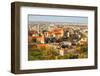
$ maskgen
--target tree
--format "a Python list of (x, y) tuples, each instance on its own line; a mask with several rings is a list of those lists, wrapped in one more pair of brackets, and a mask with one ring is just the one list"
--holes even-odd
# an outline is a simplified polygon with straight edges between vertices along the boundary
[(78, 55), (73, 53), (66, 53), (68, 54), (64, 55), (64, 59), (77, 59), (78, 57)]
[(39, 60), (43, 59), (43, 53), (39, 48), (35, 48), (33, 49), (28, 52), (28, 56), (29, 60)]

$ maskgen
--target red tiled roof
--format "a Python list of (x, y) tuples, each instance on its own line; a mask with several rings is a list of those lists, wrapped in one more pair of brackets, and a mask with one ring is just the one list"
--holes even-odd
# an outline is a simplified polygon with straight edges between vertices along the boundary
[(48, 44), (38, 44), (38, 46), (42, 46), (43, 47), (48, 46)]

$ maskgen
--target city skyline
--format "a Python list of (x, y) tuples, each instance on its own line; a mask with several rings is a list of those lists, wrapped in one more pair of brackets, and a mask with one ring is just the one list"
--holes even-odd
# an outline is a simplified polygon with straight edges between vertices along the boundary
[(28, 60), (50, 60), (67, 59), (73, 59), (88, 58), (88, 18), (86, 17), (73, 17), (65, 16), (67, 17), (61, 16), (46, 16), (40, 15), (42, 16), (38, 15), (40, 16), (29, 15), (28, 26)]

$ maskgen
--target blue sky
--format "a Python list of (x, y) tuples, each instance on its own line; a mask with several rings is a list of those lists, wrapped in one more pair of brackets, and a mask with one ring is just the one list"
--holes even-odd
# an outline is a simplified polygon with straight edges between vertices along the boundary
[(88, 17), (84, 17), (72, 16), (55, 16), (41, 15), (30, 15), (28, 16), (29, 22), (64, 22), (68, 23), (66, 22), (71, 23), (82, 23), (87, 24), (88, 22)]

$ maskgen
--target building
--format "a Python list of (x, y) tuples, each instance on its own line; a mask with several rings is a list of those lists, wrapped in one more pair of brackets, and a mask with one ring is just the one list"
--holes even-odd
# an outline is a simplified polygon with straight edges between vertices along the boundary
[(88, 40), (86, 39), (88, 38), (80, 38), (82, 39), (78, 42), (81, 46), (82, 45), (86, 44)]
[(64, 34), (64, 32), (62, 28), (54, 28), (54, 29), (48, 32), (48, 37), (54, 37), (59, 38), (63, 36)]

